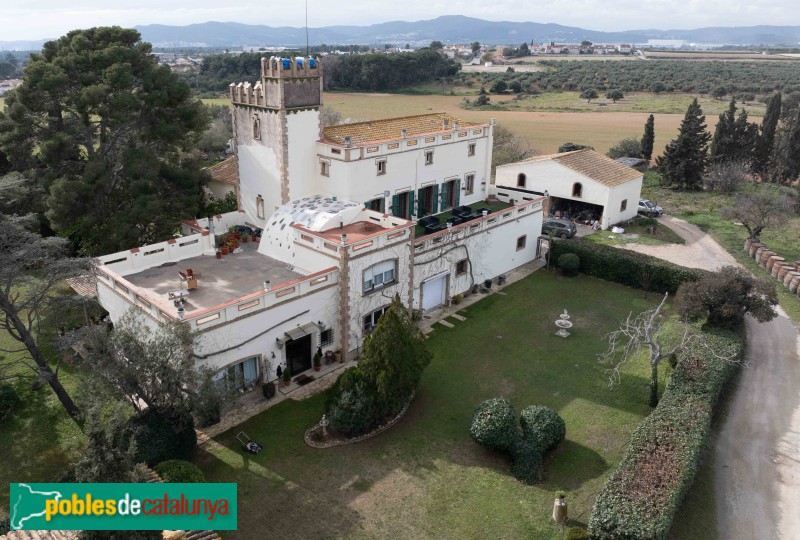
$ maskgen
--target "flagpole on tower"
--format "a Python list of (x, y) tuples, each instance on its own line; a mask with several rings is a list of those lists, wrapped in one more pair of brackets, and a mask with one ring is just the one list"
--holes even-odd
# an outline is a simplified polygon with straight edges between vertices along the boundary
[(308, 27), (308, 0), (306, 0), (305, 3), (305, 19), (306, 41), (306, 57), (309, 57), (309, 48)]

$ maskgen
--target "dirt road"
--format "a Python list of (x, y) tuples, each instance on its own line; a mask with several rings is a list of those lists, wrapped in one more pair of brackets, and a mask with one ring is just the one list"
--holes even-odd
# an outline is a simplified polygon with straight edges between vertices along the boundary
[(739, 266), (735, 259), (713, 239), (696, 226), (685, 221), (671, 216), (665, 216), (659, 219), (660, 224), (665, 225), (674, 231), (685, 240), (685, 244), (645, 245), (639, 244), (625, 244), (621, 247), (667, 260), (676, 264), (688, 267), (715, 270), (727, 265)]
[[(726, 414), (716, 438), (713, 461), (717, 509), (718, 537), (727, 540), (746, 540), (766, 538), (796, 538), (800, 529), (800, 391), (800, 340), (795, 324), (781, 310), (779, 316), (771, 322), (759, 323), (749, 317), (746, 323), (747, 345), (746, 362), (737, 385), (729, 400)], [(714, 269), (736, 263), (732, 256), (707, 235), (691, 224), (675, 218), (665, 217), (659, 220), (686, 240), (686, 245), (650, 246), (630, 244), (624, 247), (691, 267)]]

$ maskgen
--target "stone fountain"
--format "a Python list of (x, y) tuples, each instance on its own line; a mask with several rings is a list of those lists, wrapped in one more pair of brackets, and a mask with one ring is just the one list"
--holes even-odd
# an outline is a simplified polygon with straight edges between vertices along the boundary
[(573, 324), (570, 320), (569, 321), (570, 317), (566, 309), (564, 309), (563, 313), (559, 316), (560, 318), (554, 322), (559, 329), (555, 334), (560, 337), (565, 338), (571, 334), (566, 330), (573, 326)]

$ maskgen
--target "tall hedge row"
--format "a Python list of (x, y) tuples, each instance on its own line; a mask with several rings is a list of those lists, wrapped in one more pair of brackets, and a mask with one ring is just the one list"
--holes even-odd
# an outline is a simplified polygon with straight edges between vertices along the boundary
[(580, 258), (580, 271), (585, 274), (632, 287), (662, 293), (667, 292), (674, 294), (681, 283), (688, 281), (696, 281), (706, 274), (705, 270), (687, 268), (650, 256), (601, 244), (597, 244), (578, 239), (566, 241), (554, 240), (550, 253), (551, 261), (557, 261), (562, 254), (573, 253)]
[[(672, 374), (659, 405), (632, 434), (630, 446), (618, 467), (598, 495), (589, 522), (589, 532), (594, 540), (653, 540), (666, 538), (675, 515), (693, 482), (703, 450), (708, 440), (714, 411), (723, 387), (735, 370), (736, 364), (710, 357), (702, 346), (695, 346), (685, 357)], [(720, 355), (729, 355), (742, 350), (741, 336), (731, 333), (707, 335), (707, 343)]]

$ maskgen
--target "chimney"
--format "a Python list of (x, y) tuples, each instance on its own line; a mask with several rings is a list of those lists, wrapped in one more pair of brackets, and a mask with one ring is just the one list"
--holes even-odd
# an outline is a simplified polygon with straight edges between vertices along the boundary
[(453, 124), (453, 128), (454, 130), (458, 130), (459, 128), (459, 124), (458, 122), (454, 122)]
[(344, 138), (344, 144), (345, 148), (350, 148), (352, 144), (352, 138), (350, 135), (346, 135)]
[(447, 118), (446, 117), (443, 121), (443, 129), (445, 130), (449, 129), (449, 119)]
[(263, 287), (266, 292), (269, 292), (271, 289), (271, 281), (269, 280), (265, 280), (263, 283)]
[(401, 136), (404, 140), (407, 136), (407, 130), (406, 128), (402, 128), (401, 131)]

